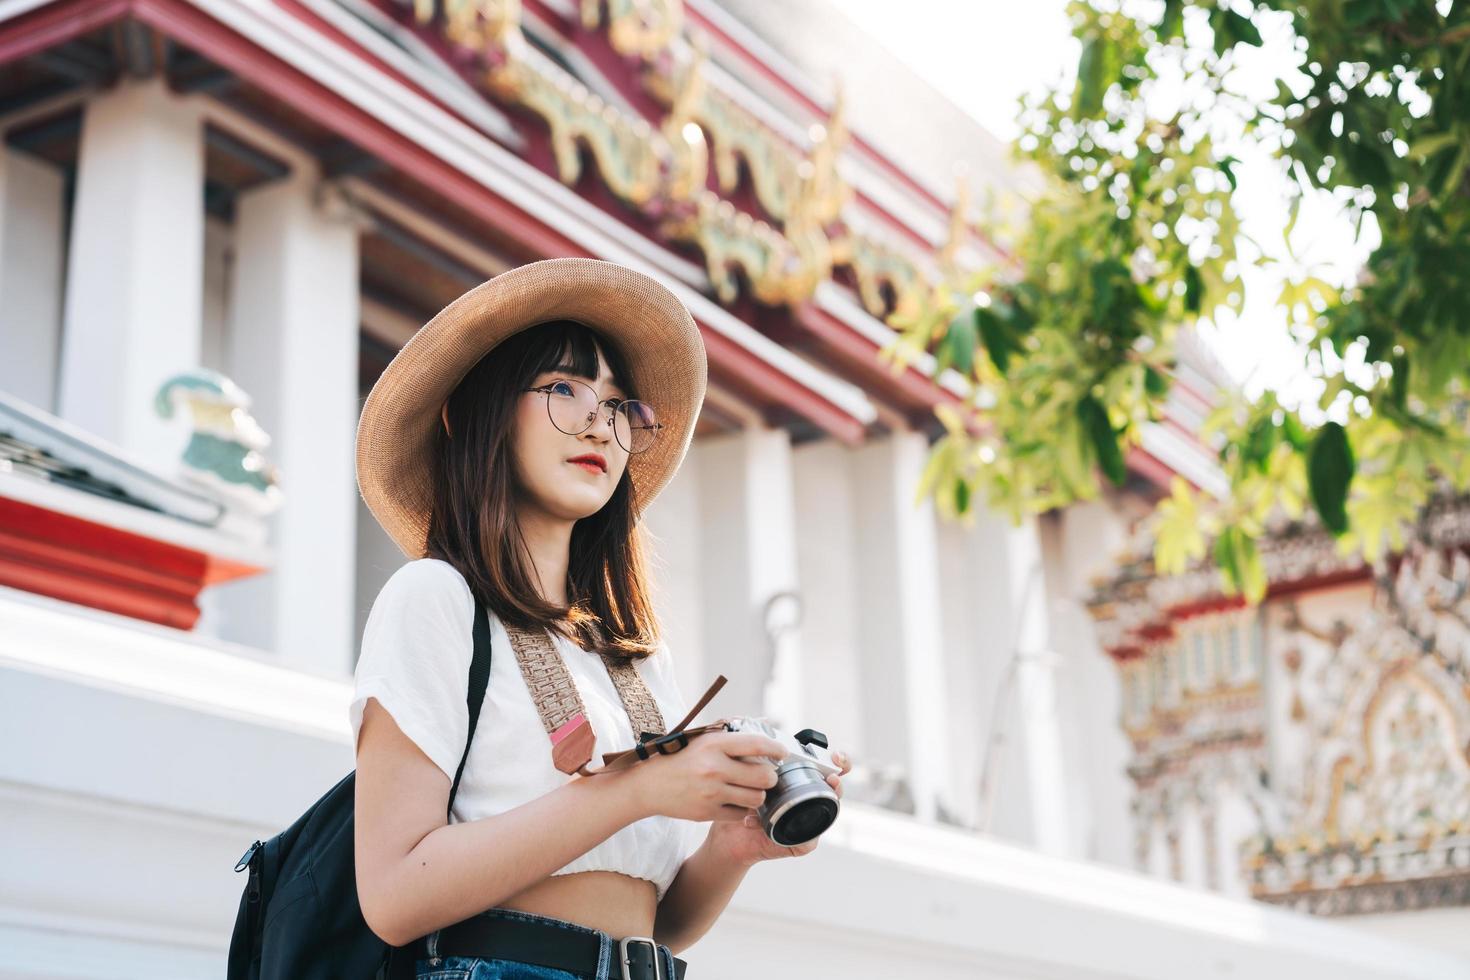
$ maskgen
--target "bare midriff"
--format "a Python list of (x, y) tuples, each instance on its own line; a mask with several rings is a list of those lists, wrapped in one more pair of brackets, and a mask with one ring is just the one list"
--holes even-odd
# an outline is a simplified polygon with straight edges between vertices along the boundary
[(606, 932), (615, 939), (631, 936), (651, 937), (657, 906), (657, 891), (654, 882), (611, 871), (589, 871), (549, 877), (500, 903), (499, 907), (557, 918)]

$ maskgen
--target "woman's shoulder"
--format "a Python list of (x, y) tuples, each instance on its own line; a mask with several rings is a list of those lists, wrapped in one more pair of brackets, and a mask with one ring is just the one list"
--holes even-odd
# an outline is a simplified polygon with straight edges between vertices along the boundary
[(377, 603), (397, 606), (406, 605), (424, 608), (443, 608), (461, 610), (467, 619), (473, 615), (473, 595), (464, 576), (451, 563), (435, 558), (420, 558), (408, 561), (393, 572), (380, 590)]
[(407, 561), (394, 571), (389, 581), (402, 581), (418, 586), (428, 586), (454, 584), (468, 592), (468, 586), (462, 574), (453, 564), (438, 558), (426, 557)]

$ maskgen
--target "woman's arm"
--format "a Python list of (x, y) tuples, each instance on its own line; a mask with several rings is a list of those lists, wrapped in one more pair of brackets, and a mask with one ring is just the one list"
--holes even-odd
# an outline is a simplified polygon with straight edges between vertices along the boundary
[(359, 740), (355, 793), (355, 849), (358, 895), (364, 918), (373, 932), (389, 944), (400, 945), (490, 908), (551, 874), (645, 814), (627, 776), (634, 770), (574, 779), (535, 800), (494, 816), (457, 824), (444, 823), (451, 780), (398, 727), (391, 715), (372, 698), (365, 704)]
[(751, 865), (732, 862), (715, 852), (707, 838), (705, 843), (686, 859), (658, 906), (654, 928), (653, 937), (677, 954), (697, 942), (714, 924), (726, 907)]
[[(795, 846), (781, 846), (769, 840), (754, 810), (734, 808), (734, 814), (727, 813), (712, 823), (700, 848), (686, 860), (658, 907), (654, 930), (654, 938), (678, 952), (694, 944), (708, 931), (725, 908), (749, 869), (762, 861), (807, 855), (816, 848), (819, 837)], [(826, 779), (840, 800), (843, 792), (841, 777), (851, 770), (851, 759), (844, 751), (833, 752), (833, 761), (842, 768), (839, 774), (828, 775)]]

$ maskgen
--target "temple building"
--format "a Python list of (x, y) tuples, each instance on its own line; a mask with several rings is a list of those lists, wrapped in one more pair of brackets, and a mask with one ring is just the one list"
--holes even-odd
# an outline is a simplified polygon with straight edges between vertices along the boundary
[[(1414, 633), (1366, 614), (1373, 591), (1363, 573), (1304, 571), (1311, 586), (1251, 614), (1216, 599), (1203, 572), (1188, 584), (1155, 582), (1135, 558), (1139, 523), (1177, 476), (1208, 490), (1222, 480), (1196, 430), (1225, 374), (1186, 336), (1167, 412), (1130, 456), (1128, 484), (1094, 501), (1014, 523), (989, 511), (949, 524), (913, 494), (945, 407), (964, 404), (967, 384), (925, 360), (897, 369), (881, 355), (897, 336), (887, 321), (957, 270), (1012, 260), (978, 230), (968, 200), (986, 188), (1024, 185), (997, 141), (819, 0), (22, 0), (0, 0), (0, 827), (0, 976), (219, 976), (244, 877), (231, 872), (248, 843), (277, 833), (353, 765), (347, 707), (362, 625), (381, 585), (406, 560), (363, 506), (354, 484), (353, 443), (362, 400), (394, 353), (448, 301), (502, 271), (543, 257), (588, 256), (629, 265), (663, 281), (693, 313), (708, 353), (709, 389), (689, 458), (645, 516), (660, 615), (686, 694), (730, 678), (706, 717), (762, 713), (787, 729), (819, 728), (855, 756), (839, 820), (810, 857), (755, 867), (718, 926), (684, 955), (700, 980), (744, 975), (737, 951), (758, 948), (791, 977), (1465, 977), (1470, 953), (1278, 907), (1337, 912), (1344, 886), (1375, 910), (1407, 888), (1464, 896), (1464, 673), (1389, 662)], [(1444, 762), (1395, 784), (1382, 754), (1423, 747)], [(1413, 561), (1404, 588), (1439, 589), (1463, 567)], [(1304, 802), (1263, 818), (1262, 772)], [(1367, 819), (1404, 793), (1431, 801), (1431, 815)], [(1316, 697), (1370, 671), (1384, 675), (1382, 691)]]
[(1470, 606), (1470, 502), (1446, 496), (1431, 503), (1405, 547), (1373, 562), (1342, 553), (1314, 517), (1278, 522), (1262, 549), (1270, 584), (1264, 603), (1248, 608), (1240, 597), (1223, 595), (1216, 570), (1200, 566), (1179, 577), (1155, 577), (1144, 535), (1123, 551), (1119, 569), (1098, 578), (1090, 607), (1122, 683), (1120, 722), (1132, 742), (1133, 820), (1137, 864), (1154, 874), (1197, 886), (1327, 915), (1366, 917), (1401, 934), (1459, 931), (1470, 918)]

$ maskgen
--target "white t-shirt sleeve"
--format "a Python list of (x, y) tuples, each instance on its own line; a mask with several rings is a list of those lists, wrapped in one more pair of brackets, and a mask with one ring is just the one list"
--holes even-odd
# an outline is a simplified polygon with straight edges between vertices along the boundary
[(418, 559), (401, 566), (386, 582), (375, 599), (366, 622), (355, 677), (354, 693), (349, 712), (355, 747), (367, 698), (375, 698), (399, 727), (452, 781), (458, 768), (468, 733), (467, 684), (473, 646), (474, 600), (461, 574), (447, 563), (435, 559)]

